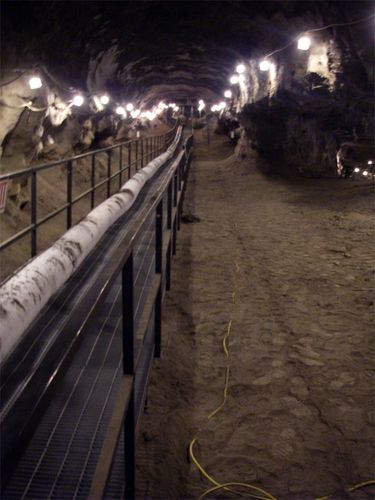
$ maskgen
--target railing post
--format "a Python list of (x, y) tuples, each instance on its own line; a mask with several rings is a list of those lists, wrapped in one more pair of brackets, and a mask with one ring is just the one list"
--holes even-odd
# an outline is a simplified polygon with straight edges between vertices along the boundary
[(67, 162), (67, 216), (67, 229), (69, 229), (72, 225), (72, 191), (73, 171), (72, 162), (71, 160)]
[[(156, 234), (155, 257), (155, 272), (162, 275), (163, 259), (163, 198), (156, 207)], [(161, 280), (155, 302), (154, 322), (155, 342), (155, 349), (154, 353), (155, 357), (159, 358), (161, 353), (161, 345), (162, 325), (161, 321), (162, 311), (162, 278)]]
[(129, 142), (128, 151), (128, 179), (130, 179), (131, 175), (131, 148), (132, 142)]
[(120, 144), (119, 153), (119, 189), (121, 188), (122, 184), (122, 163), (123, 149), (122, 151), (123, 146), (121, 145)]
[[(133, 253), (131, 253), (126, 262), (122, 270), (122, 303), (123, 325), (123, 371), (125, 375), (134, 375), (134, 282), (133, 259)], [(134, 393), (134, 384), (133, 386), (130, 399), (124, 422), (124, 455), (125, 497), (126, 500), (134, 499), (135, 491), (135, 416)]]
[(176, 209), (176, 216), (173, 222), (173, 226), (172, 230), (173, 234), (172, 243), (172, 252), (174, 256), (176, 253), (177, 231), (178, 206), (178, 186), (177, 169), (173, 177), (173, 205)]
[(108, 177), (107, 184), (107, 197), (108, 199), (111, 195), (111, 165), (112, 151), (110, 150), (106, 153), (108, 154), (107, 163), (107, 179)]
[(123, 366), (124, 374), (133, 374), (134, 370), (134, 299), (133, 294), (134, 290), (133, 265), (133, 254), (131, 253), (124, 266), (122, 272), (122, 302), (123, 324), (123, 351), (124, 349)]
[(138, 148), (138, 140), (139, 142), (138, 138), (135, 143), (136, 149), (135, 153), (136, 159), (135, 161), (136, 171), (138, 170), (138, 155), (139, 157)]
[(141, 138), (141, 168), (143, 168), (144, 164), (144, 138)]
[(182, 184), (181, 167), (181, 160), (176, 170), (177, 174), (177, 182), (179, 198), (176, 217), (177, 219), (177, 229), (180, 230), (181, 211), (182, 209), (182, 201), (181, 188)]
[(167, 206), (167, 229), (171, 231), (170, 241), (168, 247), (167, 251), (166, 268), (166, 290), (170, 290), (171, 286), (171, 270), (172, 248), (173, 239), (172, 224), (173, 198), (173, 181), (171, 180), (168, 185), (167, 200), (168, 205)]
[(94, 153), (92, 157), (91, 168), (91, 190), (92, 188), (91, 195), (91, 209), (93, 209), (95, 205), (95, 168), (96, 156)]
[(31, 235), (31, 256), (34, 257), (37, 252), (37, 229), (36, 225), (37, 217), (37, 179), (36, 175), (37, 175), (35, 170), (33, 170), (31, 176), (31, 222), (32, 226)]

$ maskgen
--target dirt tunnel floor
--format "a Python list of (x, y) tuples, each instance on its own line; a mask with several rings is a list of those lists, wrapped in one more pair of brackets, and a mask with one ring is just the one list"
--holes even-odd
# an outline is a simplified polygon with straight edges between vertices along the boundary
[[(220, 482), (237, 481), (250, 483), (262, 487), (279, 499), (308, 499), (334, 493), (336, 498), (373, 498), (375, 489), (365, 488), (347, 496), (343, 491), (347, 487), (374, 477), (373, 386), (374, 357), (372, 348), (374, 264), (373, 197), (371, 186), (348, 181), (303, 179), (290, 181), (266, 177), (256, 167), (256, 158), (239, 162), (235, 160), (232, 149), (224, 138), (215, 137), (210, 146), (204, 145), (205, 131), (198, 133), (183, 212), (200, 217), (200, 222), (182, 224), (178, 242), (177, 257), (173, 262), (172, 289), (165, 302), (162, 358), (153, 369), (147, 412), (142, 419), (138, 456), (138, 498), (197, 498), (211, 485), (187, 459), (188, 444), (200, 427), (195, 453), (207, 472)], [(229, 340), (230, 372), (228, 395), (225, 407), (208, 422), (206, 416), (222, 402), (226, 360), (221, 346), (230, 319), (232, 324)], [(234, 498), (221, 491), (215, 498)]]

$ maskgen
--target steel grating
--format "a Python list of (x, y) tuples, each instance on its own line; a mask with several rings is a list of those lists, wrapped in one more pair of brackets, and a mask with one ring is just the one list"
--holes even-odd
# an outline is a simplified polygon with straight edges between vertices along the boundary
[[(114, 283), (97, 316), (97, 321), (83, 339), (81, 344), (71, 361), (69, 368), (54, 393), (47, 409), (41, 419), (2, 496), (4, 500), (27, 498), (31, 499), (76, 499), (87, 498), (92, 478), (118, 390), (122, 375), (122, 326), (121, 275)], [(45, 325), (54, 324), (54, 328), (43, 327), (36, 332), (26, 354), (20, 360), (18, 367), (24, 367), (29, 356), (39, 363), (57, 337), (62, 335), (68, 307), (76, 297), (85, 293), (96, 274), (98, 264), (109, 258), (112, 248), (119, 239), (119, 231), (125, 232), (130, 218), (127, 214), (120, 219), (102, 240), (87, 266), (78, 272), (59, 305), (52, 304)], [(151, 217), (145, 226), (135, 247), (134, 259), (135, 271), (135, 322), (139, 320), (154, 275), (155, 261), (155, 219)], [(123, 486), (123, 442), (120, 440), (108, 489), (108, 498), (121, 498)], [(153, 342), (153, 313), (145, 339), (138, 339), (137, 345), (146, 342)], [(136, 385), (147, 378), (147, 359), (140, 359), (141, 370)], [(153, 191), (157, 189), (163, 177), (161, 172), (142, 199), (151, 197)], [(5, 385), (9, 391), (15, 379), (17, 387), (22, 382), (15, 372), (10, 374)], [(141, 411), (142, 401), (136, 401), (137, 414)], [(132, 210), (133, 215), (140, 205), (140, 201)]]

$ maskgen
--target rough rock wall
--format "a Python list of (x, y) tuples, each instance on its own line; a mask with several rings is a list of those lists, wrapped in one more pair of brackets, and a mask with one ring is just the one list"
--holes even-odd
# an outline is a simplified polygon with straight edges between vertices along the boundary
[[(247, 77), (240, 87), (240, 119), (254, 147), (280, 172), (296, 172), (311, 176), (336, 175), (336, 154), (340, 143), (346, 140), (371, 140), (375, 131), (373, 91), (374, 67), (370, 55), (373, 51), (368, 41), (371, 33), (368, 27), (370, 20), (365, 24), (335, 28), (311, 33), (312, 43), (309, 51), (298, 51), (295, 43), (270, 57), (272, 65), (269, 71), (261, 72), (258, 66), (259, 58), (247, 61)], [(315, 14), (301, 18), (295, 17), (291, 20), (281, 15), (270, 19), (279, 30), (288, 30), (294, 33), (302, 33), (308, 27), (313, 28), (333, 22), (346, 22), (335, 10), (331, 16)], [(353, 13), (351, 20), (361, 17)]]

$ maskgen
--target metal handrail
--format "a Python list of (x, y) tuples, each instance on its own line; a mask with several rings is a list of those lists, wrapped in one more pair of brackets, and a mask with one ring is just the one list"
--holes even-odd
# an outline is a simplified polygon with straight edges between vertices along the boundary
[[(66, 230), (70, 229), (73, 224), (73, 205), (85, 197), (90, 195), (90, 207), (91, 211), (96, 205), (95, 194), (100, 187), (107, 185), (105, 199), (109, 198), (112, 194), (112, 180), (119, 177), (119, 190), (123, 182), (123, 174), (127, 171), (127, 178), (131, 178), (133, 166), (137, 170), (167, 149), (173, 139), (177, 128), (177, 124), (164, 134), (140, 138), (99, 149), (68, 158), (34, 166), (11, 173), (0, 175), (0, 181), (13, 181), (18, 178), (25, 179), (31, 178), (30, 184), (31, 192), (30, 224), (0, 243), (0, 253), (15, 244), (22, 238), (30, 234), (30, 254), (32, 258), (38, 254), (38, 234), (37, 229), (45, 223), (66, 210)], [(40, 218), (37, 214), (38, 202), (38, 193), (37, 186), (38, 174), (42, 171), (54, 168), (64, 166), (66, 173), (66, 203)], [(73, 198), (74, 173), (76, 166), (74, 162), (82, 159), (91, 157), (91, 174), (90, 179), (91, 187)], [(107, 157), (107, 172), (105, 178), (99, 182), (96, 182), (96, 164), (97, 154), (106, 153)], [(118, 167), (114, 173), (112, 160), (114, 150), (119, 150), (118, 161)]]
[[(153, 357), (160, 357), (162, 340), (161, 318), (162, 304), (165, 290), (169, 290), (171, 285), (171, 256), (176, 253), (176, 244), (189, 165), (192, 136), (184, 142), (184, 153), (178, 153), (174, 160), (165, 170), (157, 187), (142, 206), (133, 215), (127, 229), (116, 242), (116, 246), (110, 258), (80, 300), (78, 307), (71, 310), (63, 326), (64, 335), (57, 338), (55, 350), (43, 365), (35, 364), (29, 369), (27, 384), (32, 386), (36, 375), (42, 388), (41, 394), (29, 404), (29, 413), (10, 448), (13, 461), (18, 460), (20, 450), (31, 435), (51, 396), (67, 369), (84, 336), (90, 331), (113, 286), (120, 277), (121, 297), (122, 336), (123, 356), (122, 378), (110, 422), (102, 446), (95, 473), (91, 481), (90, 500), (102, 498), (110, 477), (115, 454), (123, 428), (124, 434), (124, 461), (126, 465), (124, 470), (125, 498), (134, 498), (135, 476), (135, 438), (138, 429), (139, 411), (145, 400), (148, 378), (136, 388), (135, 380), (140, 371), (143, 354), (147, 353), (147, 374), (151, 370)], [(136, 322), (136, 284), (134, 256), (146, 226), (154, 228), (154, 264), (150, 271), (153, 275), (152, 283), (148, 287), (140, 315)], [(2, 422), (3, 431), (7, 436), (8, 422), (12, 422), (19, 406), (17, 402), (7, 413), (7, 423)], [(8, 481), (15, 464), (3, 461)], [(15, 351), (7, 361), (9, 367), (14, 368), (18, 355)], [(24, 386), (19, 397), (21, 406), (25, 397), (30, 400)], [(20, 354), (25, 355), (25, 346), (20, 344)], [(144, 340), (136, 349), (136, 338)], [(152, 328), (151, 336), (147, 333), (151, 324)], [(135, 406), (135, 394), (140, 403)], [(43, 315), (38, 321), (45, 321)], [(33, 327), (39, 328), (38, 322)], [(150, 220), (155, 222), (150, 226)]]

